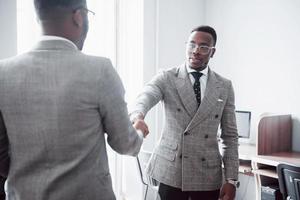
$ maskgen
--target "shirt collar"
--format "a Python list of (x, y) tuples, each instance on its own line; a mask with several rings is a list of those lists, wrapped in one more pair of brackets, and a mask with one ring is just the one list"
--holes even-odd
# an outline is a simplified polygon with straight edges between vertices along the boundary
[[(190, 74), (192, 72), (198, 72), (197, 70), (190, 68), (190, 66), (188, 65), (186, 65), (187, 72)], [(205, 76), (207, 76), (208, 72), (208, 70), (209, 66), (206, 67), (206, 68), (201, 71), (199, 71), (200, 72)]]
[(65, 41), (71, 44), (77, 49), (79, 48), (70, 40), (62, 37), (50, 35), (42, 35), (39, 40), (39, 41), (43, 41), (56, 40), (60, 40)]

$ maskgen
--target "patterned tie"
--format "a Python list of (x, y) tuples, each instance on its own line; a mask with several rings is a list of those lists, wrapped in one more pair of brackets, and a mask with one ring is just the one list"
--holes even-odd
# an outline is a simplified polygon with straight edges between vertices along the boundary
[(198, 101), (198, 106), (200, 105), (201, 101), (201, 93), (200, 80), (199, 80), (200, 78), (203, 74), (200, 72), (191, 72), (191, 73), (193, 76), (195, 80), (195, 82), (193, 86), (196, 97), (197, 103)]

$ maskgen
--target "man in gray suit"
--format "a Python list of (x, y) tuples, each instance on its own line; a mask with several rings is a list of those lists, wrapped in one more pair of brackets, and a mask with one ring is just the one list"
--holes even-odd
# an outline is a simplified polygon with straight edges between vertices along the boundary
[[(214, 56), (217, 37), (215, 30), (208, 26), (201, 26), (192, 30), (186, 46), (186, 62), (180, 66), (169, 69), (157, 75), (145, 87), (143, 92), (138, 96), (131, 112), (131, 119), (134, 121), (143, 119), (149, 110), (161, 100), (164, 107), (165, 120), (161, 138), (155, 149), (147, 169), (147, 174), (160, 182), (159, 190), (159, 194), (162, 200), (186, 200), (190, 198), (193, 200), (215, 200), (219, 198), (225, 200), (232, 200), (235, 196), (236, 186), (238, 186), (238, 138), (235, 115), (234, 92), (231, 82), (213, 71), (208, 66), (209, 60)], [(219, 151), (217, 134), (220, 123), (222, 132), (220, 136), (223, 143), (222, 156)], [(222, 162), (224, 166), (224, 180), (223, 182)]]
[(35, 6), (43, 34), (42, 38), (29, 52), (0, 62), (0, 175), (7, 177), (6, 190), (8, 200), (115, 200), (109, 170), (105, 138), (106, 133), (108, 145), (120, 154), (137, 155), (140, 149), (143, 139), (143, 134), (137, 132), (134, 128), (141, 130), (146, 137), (148, 130), (143, 121), (139, 121), (132, 126), (128, 116), (127, 108), (124, 99), (124, 89), (120, 79), (109, 59), (86, 55), (81, 52), (88, 30), (88, 11), (85, 0), (34, 0)]

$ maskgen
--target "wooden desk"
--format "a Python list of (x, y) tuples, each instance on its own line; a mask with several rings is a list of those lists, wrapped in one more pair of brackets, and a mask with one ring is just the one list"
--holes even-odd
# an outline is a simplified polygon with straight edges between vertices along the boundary
[(258, 126), (257, 145), (257, 156), (252, 157), (252, 171), (254, 175), (255, 179), (256, 191), (256, 200), (261, 200), (261, 187), (263, 186), (278, 185), (277, 167), (279, 163), (284, 163), (296, 165), (300, 166), (300, 153), (293, 152), (291, 148), (292, 144), (292, 120), (291, 115), (274, 115), (261, 118)]
[(280, 152), (278, 153), (274, 153), (270, 155), (262, 155), (253, 157), (252, 161), (267, 165), (276, 166), (280, 163), (286, 163), (294, 165), (300, 166), (300, 152)]
[[(240, 173), (243, 173), (247, 175), (253, 175), (251, 171), (252, 171), (251, 165), (251, 161), (253, 157), (257, 155), (256, 152), (256, 145), (254, 144), (243, 143), (239, 143), (239, 150), (238, 148), (239, 154), (239, 159), (240, 163), (239, 170)], [(220, 142), (219, 144), (219, 149), (223, 148), (222, 147), (222, 145)]]
[(240, 143), (239, 146), (239, 159), (240, 163), (239, 168), (239, 172), (244, 174), (252, 176), (253, 175), (252, 173), (251, 160), (257, 155), (256, 152), (256, 145), (252, 144)]
[(253, 160), (251, 159), (257, 155), (256, 150), (256, 145), (254, 144), (240, 143), (239, 146), (239, 159), (246, 160)]
[(277, 166), (281, 163), (285, 163), (293, 165), (300, 166), (300, 153), (298, 152), (281, 152), (277, 153), (274, 153), (270, 155), (264, 155), (256, 156), (252, 158), (252, 172), (253, 172), (255, 176), (256, 190), (256, 199), (259, 200), (261, 199), (261, 186), (265, 186), (274, 184), (278, 184), (278, 176), (276, 170)]

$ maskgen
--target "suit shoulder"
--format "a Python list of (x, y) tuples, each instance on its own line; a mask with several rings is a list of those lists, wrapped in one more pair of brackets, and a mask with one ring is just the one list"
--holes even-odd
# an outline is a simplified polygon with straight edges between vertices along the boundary
[(170, 76), (170, 75), (172, 76), (177, 75), (179, 67), (169, 67), (171, 68), (161, 69), (158, 70), (158, 74), (164, 75), (166, 76)]
[(176, 68), (170, 68), (164, 69), (162, 68), (158, 70), (158, 73), (154, 76), (150, 82), (160, 82), (160, 84), (162, 84), (167, 83), (170, 79), (170, 77), (176, 76), (177, 71)]
[(91, 64), (98, 65), (99, 67), (99, 64), (106, 66), (106, 65), (110, 65), (111, 63), (110, 59), (105, 57), (95, 56), (89, 55), (82, 53), (81, 54), (82, 58), (81, 58), (84, 62), (84, 60)]
[(215, 77), (218, 81), (224, 82), (228, 84), (231, 84), (231, 80), (227, 78), (226, 78), (223, 76), (211, 70), (211, 73), (213, 73)]
[(169, 67), (171, 68), (167, 68), (166, 71), (165, 69), (166, 73), (175, 75), (176, 74), (178, 73), (179, 67)]
[(82, 63), (82, 67), (83, 65), (85, 70), (89, 70), (103, 72), (103, 70), (108, 71), (112, 71), (116, 70), (114, 69), (111, 61), (109, 58), (97, 56), (88, 55), (81, 53), (81, 55), (77, 58), (79, 63)]
[(24, 54), (19, 54), (21, 55), (18, 55), (11, 57), (0, 60), (0, 68), (5, 69), (3, 68), (8, 68), (14, 65), (14, 63), (18, 63), (20, 60), (24, 58)]

